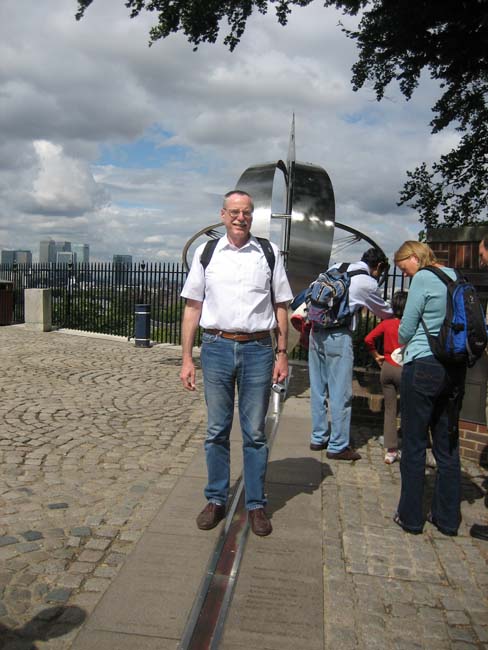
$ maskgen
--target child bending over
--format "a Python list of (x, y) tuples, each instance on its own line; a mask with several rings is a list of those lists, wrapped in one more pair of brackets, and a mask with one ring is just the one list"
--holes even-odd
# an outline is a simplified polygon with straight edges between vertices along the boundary
[[(397, 291), (392, 297), (392, 307), (395, 317), (380, 322), (364, 339), (365, 345), (381, 369), (380, 378), (384, 399), (384, 431), (385, 463), (391, 464), (399, 459), (396, 419), (397, 415), (397, 396), (400, 386), (402, 367), (392, 356), (393, 352), (400, 348), (398, 337), (398, 331), (408, 295), (406, 291)], [(383, 335), (383, 343), (384, 355), (379, 354), (375, 344), (376, 340)]]

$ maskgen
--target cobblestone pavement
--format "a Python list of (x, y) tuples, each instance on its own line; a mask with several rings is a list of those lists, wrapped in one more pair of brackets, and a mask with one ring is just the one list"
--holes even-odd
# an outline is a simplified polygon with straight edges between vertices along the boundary
[[(202, 393), (186, 393), (179, 387), (179, 350), (166, 345), (141, 350), (124, 341), (54, 333), (39, 333), (17, 326), (0, 328), (0, 648), (4, 650), (68, 650), (84, 618), (89, 615), (188, 464), (202, 445), (205, 419)], [(472, 522), (488, 523), (486, 504), (486, 472), (472, 463), (463, 464), (463, 521), (458, 538), (445, 537), (427, 523), (423, 536), (406, 535), (391, 520), (399, 493), (399, 466), (383, 464), (379, 425), (355, 420), (352, 430), (363, 459), (355, 464), (327, 461), (325, 453), (314, 457), (322, 459), (323, 565), (326, 650), (488, 650), (488, 543), (472, 539), (468, 533)], [(297, 367), (291, 389), (303, 409), (308, 410), (308, 391), (303, 370)], [(427, 468), (427, 483), (431, 490), (435, 470)]]
[[(331, 462), (323, 455), (322, 507), (323, 511), (324, 594), (326, 648), (346, 650), (488, 650), (488, 543), (469, 537), (469, 529), (474, 522), (488, 524), (487, 472), (472, 462), (463, 462), (462, 479), (463, 486), (462, 521), (458, 537), (445, 537), (427, 522), (422, 535), (409, 535), (392, 522), (400, 490), (400, 464), (384, 465), (383, 450), (378, 441), (381, 432), (381, 419), (375, 424), (366, 426), (353, 416), (352, 434), (356, 446), (362, 454), (362, 460), (356, 463)], [(426, 467), (426, 496), (431, 495), (435, 474), (434, 467)], [(294, 390), (298, 397), (308, 401), (309, 391), (306, 379)]]
[[(332, 476), (323, 483), (324, 581), (326, 639), (330, 648), (347, 648), (411, 650), (473, 650), (488, 647), (488, 575), (486, 563), (488, 556), (488, 543), (469, 538), (469, 527), (475, 521), (488, 523), (486, 508), (474, 482), (464, 473), (465, 499), (462, 506), (464, 520), (458, 538), (446, 537), (426, 522), (423, 535), (408, 535), (391, 521), (399, 495), (400, 480), (398, 464), (388, 466), (383, 464), (383, 450), (372, 443), (360, 448), (367, 462), (354, 468), (334, 465)], [(432, 470), (427, 470), (428, 481), (432, 484)], [(351, 607), (337, 607), (338, 603), (351, 603)]]
[(178, 377), (180, 353), (175, 347), (155, 346), (149, 349), (136, 348), (122, 339), (80, 337), (56, 332), (38, 333), (18, 326), (0, 328), (0, 648), (10, 649), (68, 648), (80, 622), (93, 608), (180, 475), (202, 443), (205, 417), (202, 393), (189, 394), (181, 389)]

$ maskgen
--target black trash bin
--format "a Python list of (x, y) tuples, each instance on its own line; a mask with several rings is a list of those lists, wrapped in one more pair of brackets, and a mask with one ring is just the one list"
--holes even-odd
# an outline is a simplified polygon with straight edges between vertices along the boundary
[(14, 297), (13, 288), (13, 282), (11, 281), (0, 280), (0, 325), (11, 325), (13, 321), (13, 308), (14, 304), (13, 295)]
[(151, 306), (148, 304), (135, 304), (135, 347), (150, 347), (150, 310)]

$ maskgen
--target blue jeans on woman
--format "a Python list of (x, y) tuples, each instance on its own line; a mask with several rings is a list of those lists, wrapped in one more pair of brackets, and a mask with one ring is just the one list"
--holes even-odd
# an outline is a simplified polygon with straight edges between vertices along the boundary
[(205, 447), (208, 475), (208, 483), (205, 489), (205, 496), (209, 502), (225, 505), (229, 494), (230, 476), (230, 445), (229, 438), (233, 420), (236, 385), (238, 393), (238, 408), (243, 441), (243, 464), (246, 508), (250, 510), (266, 506), (264, 486), (268, 455), (268, 447), (265, 432), (265, 420), (269, 402), (274, 356), (271, 337), (248, 342), (238, 342), (212, 334), (204, 333), (202, 338), (201, 357), (205, 396), (208, 414), (208, 423)]
[[(310, 332), (309, 347), (309, 371), (311, 395), (312, 432), (311, 443), (320, 444), (328, 443), (328, 451), (335, 453), (341, 452), (349, 445), (352, 402), (353, 350), (352, 341), (352, 332), (346, 327), (333, 329), (315, 328)], [(331, 426), (329, 427), (326, 399), (328, 394), (331, 416)]]
[[(424, 524), (423, 501), (426, 453), (429, 426), (432, 434), (432, 450), (436, 460), (437, 470), (431, 506), (431, 517), (438, 527), (450, 534), (456, 534), (460, 523), (461, 475), (458, 440), (456, 436), (449, 435), (449, 410), (452, 405), (450, 399), (456, 390), (464, 391), (465, 368), (457, 366), (445, 367), (433, 355), (413, 360), (403, 366), (400, 392), (402, 440), (402, 454), (400, 463), (401, 475), (401, 493), (398, 508), (398, 514), (404, 528), (412, 532), (421, 532)], [(458, 415), (457, 411), (454, 416), (456, 426)]]

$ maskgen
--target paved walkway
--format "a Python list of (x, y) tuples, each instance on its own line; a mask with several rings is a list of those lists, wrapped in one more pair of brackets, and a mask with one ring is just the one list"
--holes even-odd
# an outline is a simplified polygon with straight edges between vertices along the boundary
[[(176, 649), (219, 529), (205, 533), (194, 528), (194, 518), (201, 507), (205, 471), (202, 449), (205, 415), (201, 391), (192, 395), (179, 388), (179, 350), (166, 345), (140, 350), (123, 340), (35, 332), (16, 326), (0, 328), (0, 648), (7, 650)], [(355, 421), (352, 431), (364, 459), (354, 464), (330, 461), (308, 449), (308, 390), (302, 367), (296, 367), (268, 468), (268, 489), (274, 532), (268, 539), (250, 535), (221, 646), (225, 650), (393, 649), (488, 649), (488, 544), (468, 537), (470, 524), (488, 520), (485, 499), (486, 473), (472, 463), (463, 466), (463, 521), (459, 537), (447, 539), (426, 523), (424, 536), (408, 536), (391, 522), (399, 490), (399, 467), (383, 465), (378, 429)], [(233, 477), (239, 474), (239, 443), (237, 434), (233, 442)], [(432, 486), (433, 470), (427, 469), (427, 483)]]

